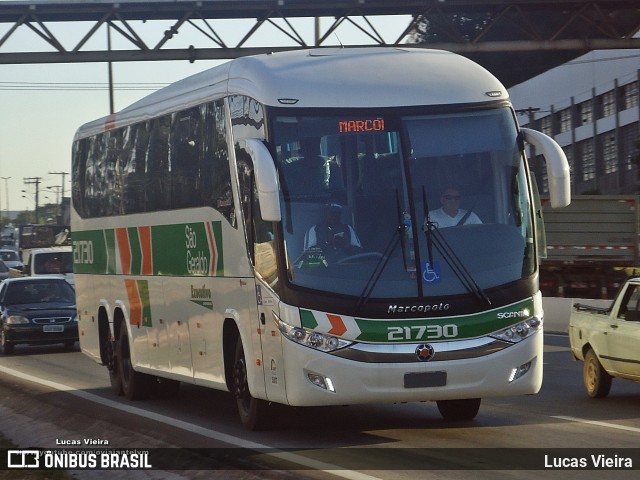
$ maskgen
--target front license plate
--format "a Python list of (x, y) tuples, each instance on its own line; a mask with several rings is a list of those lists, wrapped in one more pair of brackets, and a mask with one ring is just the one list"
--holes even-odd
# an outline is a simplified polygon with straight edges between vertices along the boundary
[(439, 387), (446, 386), (447, 374), (445, 371), (439, 371), (437, 372), (407, 373), (404, 377), (404, 388), (410, 388)]
[(43, 327), (43, 332), (49, 333), (54, 332), (63, 332), (64, 330), (64, 326), (62, 325), (46, 325), (44, 326)]

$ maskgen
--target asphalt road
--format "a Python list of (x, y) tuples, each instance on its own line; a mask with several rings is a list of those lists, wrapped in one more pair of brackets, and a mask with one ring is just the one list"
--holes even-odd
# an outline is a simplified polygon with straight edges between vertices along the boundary
[[(159, 448), (206, 449), (192, 452), (196, 457), (173, 459), (174, 470), (121, 471), (77, 470), (72, 473), (78, 479), (195, 478), (347, 478), (357, 480), (503, 478), (529, 479), (550, 478), (636, 478), (640, 467), (640, 384), (615, 379), (610, 396), (601, 400), (588, 399), (582, 385), (581, 364), (571, 360), (565, 335), (547, 335), (545, 339), (545, 376), (542, 391), (536, 396), (484, 399), (478, 417), (472, 422), (452, 423), (442, 420), (435, 403), (313, 408), (278, 408), (276, 428), (266, 432), (245, 432), (239, 424), (233, 400), (229, 394), (184, 384), (176, 396), (131, 403), (111, 394), (106, 370), (77, 351), (67, 353), (59, 346), (37, 347), (18, 346), (14, 355), (0, 357), (0, 431), (22, 448), (60, 448), (60, 444), (93, 440), (108, 448), (135, 449)], [(595, 470), (557, 468), (556, 464), (584, 460), (591, 464), (601, 453), (617, 467)], [(632, 469), (623, 463), (627, 457), (632, 458)], [(192, 471), (193, 465), (207, 469)]]

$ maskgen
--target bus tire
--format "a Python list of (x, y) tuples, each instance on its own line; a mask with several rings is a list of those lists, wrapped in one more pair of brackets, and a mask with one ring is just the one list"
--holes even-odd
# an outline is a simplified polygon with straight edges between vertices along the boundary
[(481, 398), (471, 398), (473, 399), (441, 400), (436, 402), (438, 409), (445, 420), (452, 421), (469, 421), (474, 419), (478, 413), (481, 402)]
[(109, 339), (105, 341), (104, 347), (105, 351), (106, 364), (109, 374), (111, 389), (115, 394), (119, 396), (123, 395), (122, 380), (120, 375), (118, 355), (117, 354), (117, 343)]
[(236, 399), (237, 407), (241, 422), (244, 428), (251, 431), (262, 430), (268, 428), (269, 413), (268, 403), (263, 400), (254, 398), (250, 393), (247, 376), (247, 364), (241, 339), (238, 336), (235, 352), (233, 370), (233, 393)]
[(612, 382), (612, 378), (601, 365), (593, 349), (590, 348), (585, 355), (583, 369), (583, 381), (588, 394), (592, 398), (604, 398), (609, 394)]
[(116, 347), (117, 353), (116, 357), (118, 374), (122, 387), (122, 394), (129, 400), (140, 400), (146, 398), (149, 392), (151, 385), (150, 379), (153, 378), (148, 375), (135, 371), (132, 365), (130, 352), (129, 341), (126, 327), (123, 325), (120, 329), (118, 342)]

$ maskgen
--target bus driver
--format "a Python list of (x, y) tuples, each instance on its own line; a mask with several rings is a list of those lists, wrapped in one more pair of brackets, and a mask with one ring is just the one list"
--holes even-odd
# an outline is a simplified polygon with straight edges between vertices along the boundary
[(339, 203), (332, 202), (324, 205), (324, 213), (322, 221), (310, 228), (305, 235), (304, 242), (304, 251), (320, 247), (324, 253), (336, 252), (351, 255), (357, 253), (361, 250), (362, 246), (360, 241), (353, 227), (341, 221), (342, 207)]

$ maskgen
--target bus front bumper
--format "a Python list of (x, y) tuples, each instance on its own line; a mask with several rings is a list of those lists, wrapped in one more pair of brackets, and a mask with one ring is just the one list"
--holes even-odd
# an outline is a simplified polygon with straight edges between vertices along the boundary
[[(365, 345), (363, 349), (357, 345), (339, 352), (325, 353), (283, 339), (287, 401), (292, 406), (309, 406), (407, 402), (506, 396), (537, 393), (541, 388), (543, 364), (543, 334), (541, 330), (516, 344), (503, 344), (501, 348), (485, 348), (480, 350), (456, 348), (461, 342), (432, 343), (433, 357), (426, 361), (421, 361), (417, 358), (420, 345), (383, 346)], [(454, 354), (463, 351), (470, 352), (466, 358), (461, 354)], [(496, 342), (491, 339), (484, 343), (488, 345)]]

